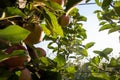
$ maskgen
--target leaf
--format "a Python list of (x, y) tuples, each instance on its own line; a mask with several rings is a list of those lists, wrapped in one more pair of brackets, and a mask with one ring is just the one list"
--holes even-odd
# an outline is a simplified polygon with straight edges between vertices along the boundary
[(64, 36), (63, 31), (61, 27), (58, 23), (58, 21), (55, 15), (51, 12), (46, 9), (45, 10), (45, 17), (47, 21), (47, 22), (51, 27), (49, 28), (53, 30), (53, 34), (54, 33), (61, 36), (62, 38)]
[(106, 54), (110, 54), (113, 50), (112, 48), (107, 48), (103, 50), (102, 53)]
[(99, 25), (103, 25), (107, 22), (103, 21), (102, 22), (101, 21)]
[(95, 42), (90, 42), (86, 44), (85, 47), (87, 49), (92, 47), (93, 45), (94, 47)]
[(87, 57), (88, 55), (88, 53), (86, 49), (84, 49), (81, 51), (82, 55), (83, 55)]
[(15, 7), (7, 7), (5, 11), (6, 12), (6, 16), (16, 16), (25, 17), (26, 16), (19, 8)]
[(100, 54), (102, 52), (98, 50), (94, 50), (93, 52), (97, 54)]
[(41, 26), (43, 30), (46, 34), (46, 35), (50, 35), (51, 33), (49, 29), (47, 28), (45, 24), (41, 24)]
[(65, 10), (67, 11), (71, 9), (72, 7), (73, 9), (73, 5), (74, 6), (82, 1), (83, 0), (68, 0), (67, 4), (66, 5), (66, 9)]
[(118, 7), (114, 7), (115, 10), (118, 16), (120, 17), (120, 6)]
[(57, 65), (58, 69), (59, 67), (63, 67), (65, 65), (66, 61), (64, 56), (59, 54), (58, 54), (54, 60), (56, 63), (57, 61)]
[(67, 68), (66, 69), (68, 73), (73, 73), (74, 75), (75, 71), (76, 73), (75, 66), (71, 66)]
[(104, 9), (108, 8), (111, 3), (113, 0), (103, 0), (102, 7)]
[(109, 78), (107, 74), (105, 73), (93, 73), (91, 74), (95, 77), (101, 78), (107, 80), (109, 80)]
[(52, 1), (47, 1), (45, 2), (46, 6), (47, 6), (54, 9), (55, 10), (62, 10), (62, 9), (61, 5), (51, 0)]
[(101, 6), (103, 4), (99, 1), (101, 0), (95, 0), (96, 4), (99, 6)]
[(6, 28), (1, 30), (0, 31), (0, 39), (12, 42), (13, 43), (17, 43), (25, 39), (30, 33), (28, 30), (24, 29), (21, 27), (17, 25), (11, 25)]
[(111, 24), (106, 24), (102, 26), (99, 30), (100, 31), (107, 30), (105, 29), (110, 29), (112, 27)]
[(116, 26), (111, 28), (108, 33), (110, 33), (108, 34), (112, 33), (116, 31), (119, 31), (120, 29), (120, 25), (118, 25)]
[(117, 64), (117, 60), (114, 58), (112, 58), (110, 62), (109, 66), (114, 67), (115, 67), (119, 64)]
[(100, 59), (99, 56), (97, 56), (93, 58), (92, 61), (94, 63), (98, 65), (100, 63)]

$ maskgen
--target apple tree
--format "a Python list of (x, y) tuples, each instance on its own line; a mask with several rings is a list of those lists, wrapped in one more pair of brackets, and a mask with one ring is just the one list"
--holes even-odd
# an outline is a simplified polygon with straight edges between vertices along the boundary
[[(83, 16), (78, 13), (78, 9), (75, 6), (83, 0), (2, 0), (0, 3), (0, 56), (0, 80), (63, 80), (63, 79), (67, 80), (71, 80), (75, 79), (75, 73), (77, 69), (75, 65), (71, 64), (73, 65), (68, 64), (68, 60), (71, 58), (75, 58), (81, 57), (83, 58), (88, 56), (87, 49), (91, 47), (94, 43), (82, 44), (82, 41), (86, 39), (87, 37), (86, 33), (81, 21), (86, 21), (86, 17)], [(52, 50), (56, 55), (54, 59), (50, 59), (50, 58), (46, 56), (46, 52), (43, 48), (33, 46), (36, 44), (41, 42), (43, 41), (49, 41), (48, 48)], [(70, 56), (74, 54), (78, 56)]]

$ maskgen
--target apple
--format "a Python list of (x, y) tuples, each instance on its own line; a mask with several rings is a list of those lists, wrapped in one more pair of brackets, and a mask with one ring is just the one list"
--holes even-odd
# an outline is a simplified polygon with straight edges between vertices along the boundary
[(64, 0), (52, 0), (52, 1), (57, 3), (63, 7), (64, 5)]
[(23, 68), (24, 67), (24, 63), (27, 62), (27, 57), (23, 56), (13, 56), (11, 57), (6, 59), (0, 62), (0, 67), (6, 67), (7, 68), (11, 71), (15, 69)]
[(32, 80), (32, 77), (30, 72), (29, 69), (25, 68), (26, 69), (21, 70), (21, 74), (19, 78), (19, 80)]
[(26, 44), (35, 44), (43, 40), (44, 36), (44, 32), (41, 26), (40, 25), (35, 23), (36, 24), (27, 24), (23, 27), (26, 29), (30, 31), (31, 32), (28, 36), (24, 41)]
[(65, 15), (65, 14), (61, 16), (60, 16), (58, 20), (59, 24), (63, 27), (67, 26), (69, 24), (70, 20), (70, 16), (69, 15)]
[(27, 51), (25, 47), (21, 45), (17, 45), (19, 44), (15, 45), (9, 47), (4, 51), (9, 54), (13, 52), (15, 50), (23, 50)]
[[(38, 53), (38, 56), (42, 56), (45, 57), (46, 55), (46, 51), (42, 48), (39, 47), (37, 48), (36, 49)], [(39, 55), (39, 53), (40, 53), (40, 54)]]

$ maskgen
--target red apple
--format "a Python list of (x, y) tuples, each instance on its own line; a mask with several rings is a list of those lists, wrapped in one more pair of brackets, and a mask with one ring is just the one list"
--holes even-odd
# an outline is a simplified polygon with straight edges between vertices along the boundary
[(32, 80), (32, 77), (30, 71), (26, 68), (22, 70), (21, 69), (21, 74), (19, 80)]
[(64, 0), (52, 0), (52, 1), (57, 3), (63, 7), (64, 5)]
[(63, 15), (59, 17), (58, 21), (61, 26), (64, 27), (68, 25), (70, 20), (70, 16), (68, 15)]
[[(39, 47), (35, 49), (37, 50), (39, 56), (41, 56), (45, 57), (46, 55), (46, 51), (42, 48)], [(40, 53), (40, 54), (39, 55), (39, 53)]]
[(27, 57), (23, 56), (13, 56), (11, 57), (6, 59), (0, 62), (0, 66), (3, 67), (5, 67), (9, 69), (10, 70), (12, 70), (24, 67), (24, 63), (27, 62)]
[(29, 25), (31, 24), (28, 24), (24, 25), (24, 28), (30, 31), (31, 32), (28, 36), (24, 41), (26, 44), (34, 44), (38, 43), (43, 40), (44, 36), (44, 32), (42, 28), (39, 24), (33, 24)]
[(9, 47), (4, 51), (9, 54), (11, 53), (15, 50), (23, 50), (27, 51), (25, 47), (21, 45), (14, 45)]

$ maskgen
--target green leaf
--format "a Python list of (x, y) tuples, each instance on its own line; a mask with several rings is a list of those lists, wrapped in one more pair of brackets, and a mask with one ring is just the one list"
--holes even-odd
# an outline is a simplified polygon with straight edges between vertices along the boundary
[(120, 1), (115, 1), (114, 6), (116, 7), (120, 7)]
[(101, 21), (99, 25), (103, 25), (107, 22), (103, 21), (102, 22)]
[(109, 78), (107, 74), (105, 73), (92, 73), (93, 76), (99, 78), (106, 79), (104, 80), (109, 80)]
[(102, 26), (99, 30), (100, 31), (107, 30), (105, 29), (110, 29), (112, 27), (111, 24), (106, 24)]
[(6, 28), (1, 30), (0, 31), (0, 39), (12, 42), (13, 43), (17, 43), (25, 39), (30, 33), (28, 30), (24, 29), (21, 27), (17, 25), (11, 25)]
[(76, 66), (71, 66), (67, 68), (66, 69), (68, 73), (75, 73), (76, 72), (75, 67)]
[(93, 52), (97, 54), (100, 54), (102, 52), (98, 50), (94, 50)]
[(87, 57), (88, 55), (88, 53), (86, 49), (84, 49), (81, 51), (82, 55), (83, 55)]
[(120, 30), (120, 25), (118, 25), (116, 26), (111, 28), (108, 33), (109, 33), (109, 34)]
[(56, 63), (57, 61), (57, 65), (58, 69), (59, 67), (63, 67), (65, 65), (66, 61), (64, 56), (59, 54), (58, 54), (54, 60)]
[(99, 6), (101, 6), (103, 4), (99, 1), (101, 0), (95, 0), (96, 4)]
[(92, 47), (93, 45), (94, 47), (95, 42), (90, 42), (86, 44), (85, 47), (87, 49)]
[(104, 9), (108, 8), (111, 3), (113, 0), (103, 0), (102, 7)]
[(109, 66), (114, 67), (115, 67), (119, 64), (117, 64), (117, 60), (114, 58), (112, 58), (110, 62)]
[(102, 53), (106, 54), (110, 54), (113, 50), (112, 48), (107, 48), (103, 50)]
[(98, 65), (100, 63), (100, 59), (99, 56), (97, 56), (93, 58), (92, 61), (94, 63)]
[(45, 10), (45, 17), (47, 21), (47, 22), (49, 25), (50, 27), (51, 25), (50, 29), (52, 29), (53, 33), (61, 36), (62, 38), (64, 36), (63, 31), (61, 27), (58, 23), (58, 21), (55, 15), (51, 12), (46, 9)]
[(46, 6), (47, 6), (54, 9), (55, 10), (62, 10), (62, 9), (61, 5), (53, 1), (47, 1), (45, 2)]
[(73, 5), (74, 6), (82, 1), (83, 0), (68, 0), (67, 4), (66, 5), (66, 9), (65, 10), (67, 11), (71, 9), (72, 7), (73, 9)]
[(15, 7), (7, 7), (5, 11), (6, 12), (6, 16), (15, 16), (26, 17), (26, 16), (19, 8)]
[(118, 7), (114, 7), (115, 10), (118, 16), (120, 17), (120, 6)]
[(43, 30), (46, 34), (46, 35), (50, 35), (51, 33), (49, 29), (47, 28), (45, 24), (41, 24), (41, 26)]

